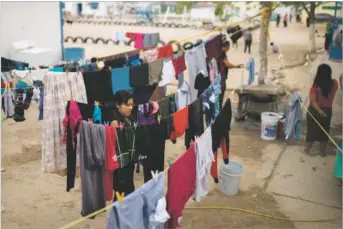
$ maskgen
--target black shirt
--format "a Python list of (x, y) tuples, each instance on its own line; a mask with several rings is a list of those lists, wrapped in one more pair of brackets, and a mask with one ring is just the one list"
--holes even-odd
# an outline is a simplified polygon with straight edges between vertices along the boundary
[(208, 76), (206, 77), (201, 73), (199, 73), (196, 77), (195, 81), (194, 88), (198, 90), (197, 98), (199, 98), (202, 94), (209, 86), (211, 84), (210, 81), (209, 77)]

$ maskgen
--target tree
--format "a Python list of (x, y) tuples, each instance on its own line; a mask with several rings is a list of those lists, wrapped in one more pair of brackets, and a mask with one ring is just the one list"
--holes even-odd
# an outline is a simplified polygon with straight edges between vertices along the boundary
[(267, 66), (268, 66), (267, 54), (268, 34), (271, 15), (273, 8), (273, 3), (271, 2), (260, 2), (262, 10), (261, 19), (260, 34), (259, 41), (260, 39), (259, 48), (260, 64), (260, 68), (258, 78), (258, 84), (263, 84), (266, 82), (264, 81), (267, 76), (268, 72)]
[(315, 34), (315, 12), (316, 8), (326, 2), (282, 2), (283, 5), (289, 6), (293, 6), (298, 9), (304, 9), (306, 12), (308, 17), (309, 23), (309, 36), (310, 46), (309, 48), (311, 53), (313, 53), (316, 51)]
[(183, 7), (186, 6), (188, 10), (195, 4), (198, 2), (194, 1), (193, 2), (191, 1), (184, 1), (182, 2), (177, 2), (178, 5)]

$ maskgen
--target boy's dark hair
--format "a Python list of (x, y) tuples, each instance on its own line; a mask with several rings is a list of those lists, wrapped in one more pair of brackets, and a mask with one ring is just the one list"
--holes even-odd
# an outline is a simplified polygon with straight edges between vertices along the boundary
[(96, 63), (97, 59), (98, 58), (92, 57), (91, 59), (91, 63)]

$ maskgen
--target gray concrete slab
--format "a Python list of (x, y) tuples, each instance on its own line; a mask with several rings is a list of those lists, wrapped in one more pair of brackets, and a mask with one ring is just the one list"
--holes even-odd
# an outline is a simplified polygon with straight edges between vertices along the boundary
[[(304, 220), (309, 220), (330, 219), (337, 218), (342, 216), (342, 212), (341, 209), (331, 208), (333, 207), (328, 207), (316, 204), (289, 198), (275, 195), (274, 197), (279, 204), (281, 212), (283, 212), (289, 219)], [(331, 229), (336, 228), (334, 229), (342, 228), (342, 220), (333, 220), (335, 221), (323, 222), (295, 222), (294, 224), (296, 228), (307, 229), (323, 229), (323, 228), (327, 229)]]
[(305, 200), (330, 206), (340, 207), (342, 202), (342, 191), (339, 185), (339, 181), (333, 177), (333, 172), (335, 157), (331, 156), (323, 158), (318, 156), (314, 157), (308, 156), (300, 152), (302, 147), (298, 146), (289, 146), (282, 155), (271, 179), (266, 191)]

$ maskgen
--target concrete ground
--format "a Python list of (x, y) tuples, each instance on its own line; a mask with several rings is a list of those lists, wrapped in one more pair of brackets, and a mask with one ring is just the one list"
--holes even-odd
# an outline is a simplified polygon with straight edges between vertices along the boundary
[[(271, 142), (261, 140), (259, 126), (256, 122), (249, 125), (243, 122), (233, 122), (230, 137), (230, 159), (240, 161), (244, 166), (244, 173), (242, 177), (239, 193), (235, 196), (226, 196), (218, 191), (212, 179), (210, 177), (211, 192), (199, 203), (188, 202), (187, 206), (214, 206), (239, 208), (284, 218), (314, 220), (326, 218), (333, 218), (341, 216), (341, 189), (338, 181), (333, 178), (333, 167), (334, 157), (330, 155), (326, 158), (305, 156), (299, 152), (303, 145), (303, 141), (297, 142), (292, 141), (288, 142), (281, 140)], [(29, 229), (44, 228), (57, 228), (80, 218), (81, 195), (80, 180), (76, 179), (76, 187), (69, 193), (65, 192), (66, 178), (56, 174), (41, 173), (41, 153), (40, 149), (41, 137), (41, 123), (37, 121), (38, 117), (37, 106), (33, 104), (25, 114), (27, 120), (22, 123), (16, 123), (12, 120), (7, 120), (2, 123), (2, 167), (7, 168), (2, 174), (2, 202), (4, 209), (2, 216), (2, 227), (7, 228), (25, 228)], [(222, 210), (195, 210), (185, 209), (181, 228), (342, 228), (341, 220), (324, 223), (302, 223), (282, 221), (234, 211)], [(271, 27), (271, 38), (283, 47), (286, 65), (302, 63), (307, 47), (308, 36), (304, 25), (291, 24), (287, 29)], [(302, 89), (298, 92), (305, 97), (313, 79), (311, 70), (325, 57), (319, 56), (318, 60), (305, 66), (283, 70), (285, 77)], [(87, 56), (106, 55), (124, 51), (119, 47), (113, 46), (81, 44), (80, 46), (85, 47)], [(96, 36), (108, 36), (112, 33), (108, 26), (92, 28), (79, 26), (65, 30), (65, 36), (69, 33), (90, 35), (96, 32)], [(99, 229), (105, 228), (107, 213), (103, 213), (92, 220), (88, 220), (74, 227), (84, 229), (95, 228)], [(166, 147), (166, 160), (175, 158), (185, 151), (182, 137), (175, 145), (168, 141)], [(242, 41), (240, 41), (238, 50), (233, 49), (229, 51), (228, 56), (233, 63), (246, 63), (248, 56), (242, 53)], [(229, 72), (228, 86), (232, 88), (240, 84), (241, 70), (234, 70)], [(333, 125), (339, 123), (342, 98), (339, 91), (335, 100)], [(185, 31), (171, 29), (174, 31), (162, 32), (173, 40), (186, 37)], [(252, 55), (257, 56), (258, 45), (257, 33), (254, 33), (254, 43)], [(138, 188), (143, 183), (142, 174), (135, 174), (135, 183)], [(275, 56), (269, 55), (268, 60), (271, 66), (279, 66)], [(320, 48), (324, 41), (318, 36), (317, 44)], [(340, 66), (329, 62), (337, 73)], [(200, 30), (195, 30), (193, 34), (198, 34)], [(119, 28), (127, 31), (131, 28)], [(280, 83), (286, 83), (284, 78)], [(234, 101), (232, 106), (238, 105)], [(155, 28), (160, 31), (164, 28)]]

